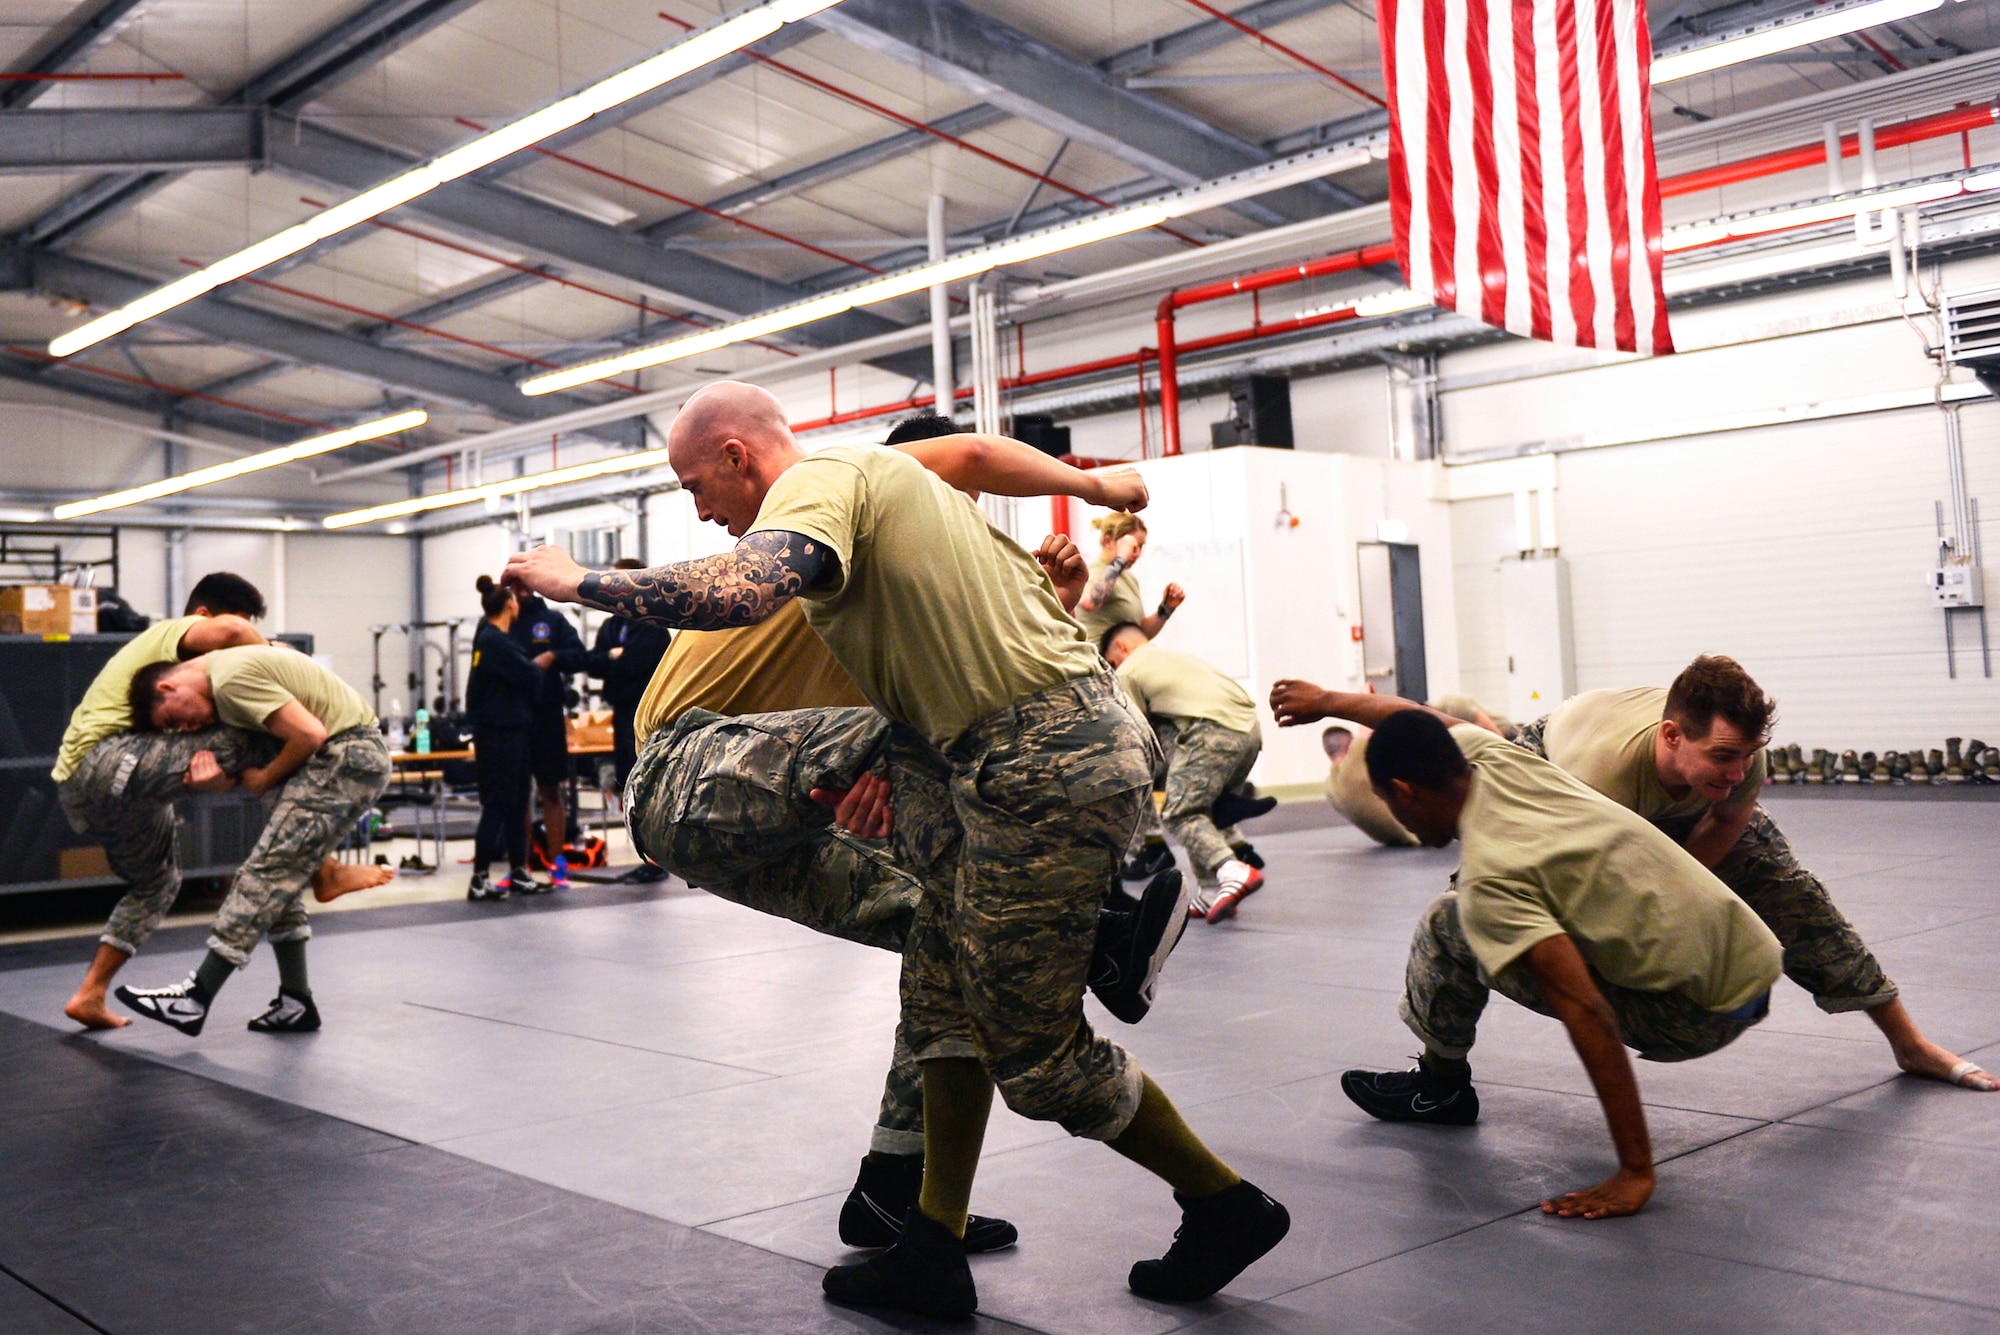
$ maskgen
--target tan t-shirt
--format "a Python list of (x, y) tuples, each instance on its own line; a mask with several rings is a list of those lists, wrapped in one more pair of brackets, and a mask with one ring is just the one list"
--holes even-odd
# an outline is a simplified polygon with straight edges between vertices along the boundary
[(980, 720), (1035, 691), (1097, 671), (1100, 661), (1032, 556), (989, 524), (973, 501), (900, 450), (834, 445), (792, 465), (774, 484), (751, 531), (789, 530), (826, 544), (841, 562), (834, 582), (804, 592), (806, 619), (871, 703), (889, 717), (912, 725), (942, 747)]
[(863, 706), (867, 700), (811, 628), (798, 601), (789, 603), (758, 625), (728, 630), (679, 632), (657, 668), (640, 703), (635, 720), (636, 734), (642, 741), (695, 707), (728, 716), (809, 708)]
[(178, 661), (180, 642), (187, 629), (205, 618), (186, 616), (154, 623), (120, 648), (99, 672), (74, 710), (61, 742), (57, 761), (50, 774), (58, 784), (66, 780), (100, 740), (133, 730), (128, 700), (132, 680), (142, 668), (154, 663)]
[(1239, 733), (1249, 733), (1257, 728), (1258, 720), (1251, 698), (1238, 683), (1198, 657), (1148, 644), (1137, 646), (1116, 670), (1120, 681), (1142, 712), (1153, 717), (1207, 720)]
[(1420, 841), (1398, 822), (1380, 797), (1375, 793), (1368, 776), (1365, 759), (1368, 731), (1356, 729), (1354, 740), (1341, 760), (1332, 766), (1324, 789), (1330, 804), (1353, 824), (1378, 843), (1392, 847), (1417, 846)]
[(239, 728), (267, 731), (266, 720), (294, 699), (323, 724), (330, 737), (353, 728), (376, 725), (377, 719), (369, 705), (339, 677), (304, 654), (285, 646), (244, 646), (215, 651), (204, 658), (219, 722)]
[[(1582, 693), (1565, 702), (1550, 715), (1543, 740), (1550, 760), (1606, 797), (1651, 821), (1699, 817), (1713, 804), (1693, 788), (1678, 798), (1668, 793), (1660, 779), (1654, 747), (1668, 692), (1665, 688), (1650, 687), (1625, 690), (1599, 690)], [(1731, 795), (1732, 804), (1757, 801), (1766, 778), (1766, 763), (1760, 748), (1743, 782)]]
[(1475, 771), (1458, 827), (1462, 852), (1457, 884), (1461, 919), (1469, 944), (1489, 975), (1498, 975), (1543, 939), (1568, 934), (1596, 974), (1615, 985), (1638, 991), (1674, 992), (1713, 1012), (1734, 1011), (1770, 989), (1781, 973), (1782, 953), (1773, 933), (1741, 899), (1648, 821), (1606, 799), (1547, 761), (1477, 726), (1460, 724), (1450, 731)]
[[(1107, 631), (1121, 623), (1143, 624), (1145, 613), (1141, 589), (1134, 573), (1129, 568), (1114, 582), (1103, 606), (1095, 611), (1086, 611), (1079, 605), (1074, 614), (1091, 645), (1097, 647)], [(1093, 583), (1103, 575), (1109, 564), (1107, 560), (1100, 559), (1090, 566), (1089, 579)]]

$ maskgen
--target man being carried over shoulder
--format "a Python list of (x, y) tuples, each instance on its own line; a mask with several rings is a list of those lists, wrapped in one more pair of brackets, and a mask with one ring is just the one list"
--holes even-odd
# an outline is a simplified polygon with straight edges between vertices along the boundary
[(188, 732), (223, 724), (266, 732), (283, 744), (274, 760), (241, 773), (242, 788), (255, 794), (278, 794), (262, 834), (232, 878), (230, 890), (214, 921), (208, 954), (194, 973), (181, 983), (152, 989), (117, 988), (117, 1000), (140, 1014), (197, 1036), (216, 994), (235, 970), (244, 966), (259, 939), (270, 936), (280, 971), (280, 995), (248, 1026), (256, 1032), (307, 1032), (321, 1026), (307, 980), (305, 945), (312, 932), (300, 898), (310, 884), (321, 901), (389, 881), (391, 869), (341, 864), (330, 857), (388, 785), (392, 763), (372, 710), (345, 682), (308, 657), (284, 646), (227, 648), (180, 664), (154, 664), (138, 672), (131, 685), (132, 718), (142, 728)]
[(1770, 989), (1782, 972), (1779, 942), (1742, 900), (1657, 829), (1540, 758), (1492, 733), (1394, 697), (1326, 691), (1302, 682), (1279, 681), (1271, 703), (1282, 726), (1335, 716), (1374, 726), (1366, 758), (1371, 781), (1399, 822), (1431, 847), (1463, 846), (1455, 885), (1423, 911), (1411, 946), (1400, 1016), (1425, 1046), (1417, 1069), (1407, 1072), (1348, 1071), (1341, 1080), (1344, 1093), (1380, 1120), (1467, 1125), (1479, 1114), (1468, 1058), (1490, 990), (1562, 1021), (1602, 1103), (1620, 1165), (1599, 1185), (1543, 1201), (1546, 1214), (1595, 1219), (1635, 1213), (1655, 1191), (1654, 1165), (1643, 1107), (1626, 1047), (1655, 1062), (1688, 1060), (1720, 1050), (1768, 1013)]
[(751, 385), (708, 384), (685, 403), (668, 437), (673, 468), (702, 518), (719, 517), (740, 540), (732, 552), (627, 575), (585, 571), (548, 546), (509, 558), (509, 582), (679, 629), (758, 624), (798, 597), (813, 630), (879, 711), (923, 736), (949, 765), (949, 802), (963, 847), (950, 888), (926, 883), (903, 960), (902, 1033), (924, 1068), (925, 1162), (921, 1193), (894, 1248), (869, 1261), (830, 1270), (822, 1285), (834, 1301), (961, 1318), (977, 1309), (976, 1288), (963, 1254), (968, 1205), (995, 1084), (1016, 1112), (1107, 1143), (1174, 1187), (1185, 1218), (1166, 1256), (1134, 1265), (1127, 1282), (1141, 1297), (1194, 1302), (1220, 1289), (1285, 1236), (1289, 1216), (1204, 1146), (1126, 1052), (1093, 1032), (1082, 1010), (1104, 891), (1137, 826), (1158, 747), (1032, 557), (991, 525), (960, 489), (1016, 496), (1064, 494), (1122, 509), (1144, 505), (1144, 483), (1128, 469), (1082, 473), (1008, 439), (972, 434), (922, 443), (936, 453), (834, 446), (804, 455), (774, 398)]
[(248, 581), (228, 572), (214, 572), (199, 580), (189, 594), (183, 616), (154, 624), (122, 646), (95, 678), (71, 716), (52, 775), (65, 816), (77, 833), (101, 844), (111, 869), (130, 887), (109, 918), (86, 976), (63, 1010), (69, 1018), (93, 1030), (123, 1027), (131, 1021), (110, 1011), (105, 1001), (112, 978), (149, 938), (177, 898), (181, 882), (174, 851), (174, 801), (188, 792), (226, 790), (234, 785), (234, 774), (271, 754), (270, 740), (239, 729), (217, 727), (194, 733), (134, 732), (128, 694), (133, 676), (151, 663), (172, 663), (220, 648), (265, 643), (251, 622), (265, 613), (264, 597)]
[(1788, 842), (1759, 802), (1775, 704), (1740, 665), (1725, 656), (1703, 656), (1682, 672), (1670, 688), (1586, 691), (1522, 730), (1517, 740), (1620, 805), (1653, 823), (1720, 878), (1760, 916), (1783, 944), (1785, 973), (1830, 1014), (1863, 1011), (1885, 1036), (1902, 1071), (1986, 1093), (2000, 1089), (2000, 1080), (1925, 1037), (1872, 953), (1817, 877), (1802, 867)]
[(1199, 888), (1188, 912), (1213, 924), (1234, 916), (1242, 900), (1263, 886), (1263, 871), (1240, 859), (1213, 817), (1213, 806), (1226, 795), (1244, 796), (1262, 745), (1254, 704), (1239, 684), (1199, 658), (1155, 646), (1140, 625), (1127, 622), (1113, 626), (1103, 637), (1101, 650), (1133, 701), (1173, 747), (1166, 775), (1166, 802), (1160, 818), (1189, 853)]

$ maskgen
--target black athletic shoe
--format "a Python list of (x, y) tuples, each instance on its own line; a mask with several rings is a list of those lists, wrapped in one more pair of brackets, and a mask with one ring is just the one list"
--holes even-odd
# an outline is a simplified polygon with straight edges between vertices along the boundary
[(506, 881), (494, 883), (486, 872), (475, 872), (467, 889), (467, 900), (477, 902), (502, 900), (508, 898), (510, 894)]
[(1173, 854), (1164, 842), (1155, 843), (1148, 841), (1141, 852), (1129, 860), (1120, 868), (1120, 878), (1127, 881), (1148, 880), (1175, 865)]
[(1159, 973), (1181, 938), (1188, 920), (1189, 892), (1178, 869), (1169, 869), (1155, 876), (1136, 902), (1118, 891), (1112, 899), (1123, 904), (1101, 908), (1089, 986), (1109, 1011), (1122, 1022), (1134, 1025), (1144, 1018), (1156, 997)]
[(1266, 869), (1266, 864), (1252, 844), (1246, 843), (1232, 845), (1232, 855), (1238, 860), (1260, 871)]
[(617, 881), (627, 884), (654, 884), (666, 882), (669, 874), (662, 868), (650, 863), (645, 863), (620, 875)]
[(1459, 1126), (1471, 1125), (1478, 1119), (1479, 1101), (1470, 1079), (1457, 1080), (1428, 1073), (1420, 1067), (1408, 1071), (1392, 1072), (1345, 1071), (1341, 1079), (1342, 1091), (1359, 1107), (1380, 1120)]
[(551, 883), (537, 881), (529, 872), (513, 872), (495, 885), (506, 893), (525, 895), (538, 895), (552, 893), (555, 887)]
[(979, 1302), (963, 1244), (942, 1225), (930, 1219), (913, 1205), (909, 1210), (900, 1235), (891, 1247), (862, 1262), (830, 1268), (823, 1277), (823, 1290), (828, 1299), (842, 1305), (894, 1309), (939, 1319), (963, 1319), (975, 1313)]
[(1249, 1182), (1244, 1181), (1208, 1197), (1193, 1199), (1174, 1193), (1183, 1210), (1183, 1221), (1165, 1257), (1134, 1263), (1128, 1278), (1129, 1289), (1140, 1297), (1167, 1302), (1192, 1302), (1209, 1298), (1278, 1244), (1289, 1231), (1290, 1217), (1285, 1208)]
[(116, 988), (114, 994), (119, 1001), (138, 1014), (168, 1025), (190, 1036), (200, 1035), (209, 1007), (195, 995), (194, 979), (191, 975), (181, 982), (164, 987), (140, 989), (122, 985)]
[(301, 996), (281, 989), (266, 1011), (248, 1022), (248, 1030), (261, 1033), (300, 1033), (317, 1031), (321, 1026), (321, 1019), (310, 995)]
[[(859, 1249), (891, 1248), (902, 1235), (905, 1219), (917, 1201), (922, 1182), (923, 1154), (903, 1155), (870, 1155), (863, 1158), (856, 1183), (843, 1204), (838, 1225), (840, 1239), (848, 1246)], [(962, 1247), (966, 1254), (982, 1254), (1015, 1246), (1019, 1232), (1009, 1221), (971, 1214)]]
[(1250, 797), (1226, 791), (1211, 807), (1211, 818), (1218, 827), (1225, 829), (1244, 821), (1264, 816), (1276, 807), (1277, 799), (1273, 797)]

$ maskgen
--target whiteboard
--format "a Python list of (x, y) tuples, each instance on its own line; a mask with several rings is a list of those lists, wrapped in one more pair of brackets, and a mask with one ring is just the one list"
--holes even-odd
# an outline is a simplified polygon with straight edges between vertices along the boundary
[(1156, 641), (1165, 647), (1197, 655), (1228, 676), (1247, 682), (1251, 669), (1243, 552), (1240, 538), (1174, 542), (1151, 538), (1134, 572), (1141, 584), (1147, 612), (1154, 611), (1168, 582), (1181, 584), (1187, 600), (1169, 621)]

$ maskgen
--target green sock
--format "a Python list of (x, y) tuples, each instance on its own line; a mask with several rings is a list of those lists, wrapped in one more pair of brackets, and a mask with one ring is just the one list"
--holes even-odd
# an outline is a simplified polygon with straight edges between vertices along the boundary
[(237, 967), (227, 959), (211, 949), (205, 956), (194, 974), (194, 995), (205, 1005), (209, 1004)]
[(306, 958), (306, 941), (301, 939), (272, 942), (279, 970), (281, 990), (303, 999), (310, 996)]
[(922, 1063), (925, 1123), (924, 1172), (918, 1206), (924, 1214), (962, 1239), (967, 1225), (970, 1196), (991, 1104), (993, 1086), (982, 1064), (974, 1059), (941, 1059)]
[(1207, 1197), (1236, 1185), (1243, 1179), (1208, 1149), (1183, 1120), (1173, 1104), (1149, 1076), (1144, 1076), (1139, 1109), (1126, 1129), (1108, 1143), (1111, 1148), (1168, 1182), (1181, 1195), (1192, 1198)]
[(1427, 1074), (1456, 1082), (1470, 1082), (1471, 1068), (1468, 1060), (1461, 1058), (1449, 1058), (1426, 1049), (1419, 1059), (1420, 1069)]

